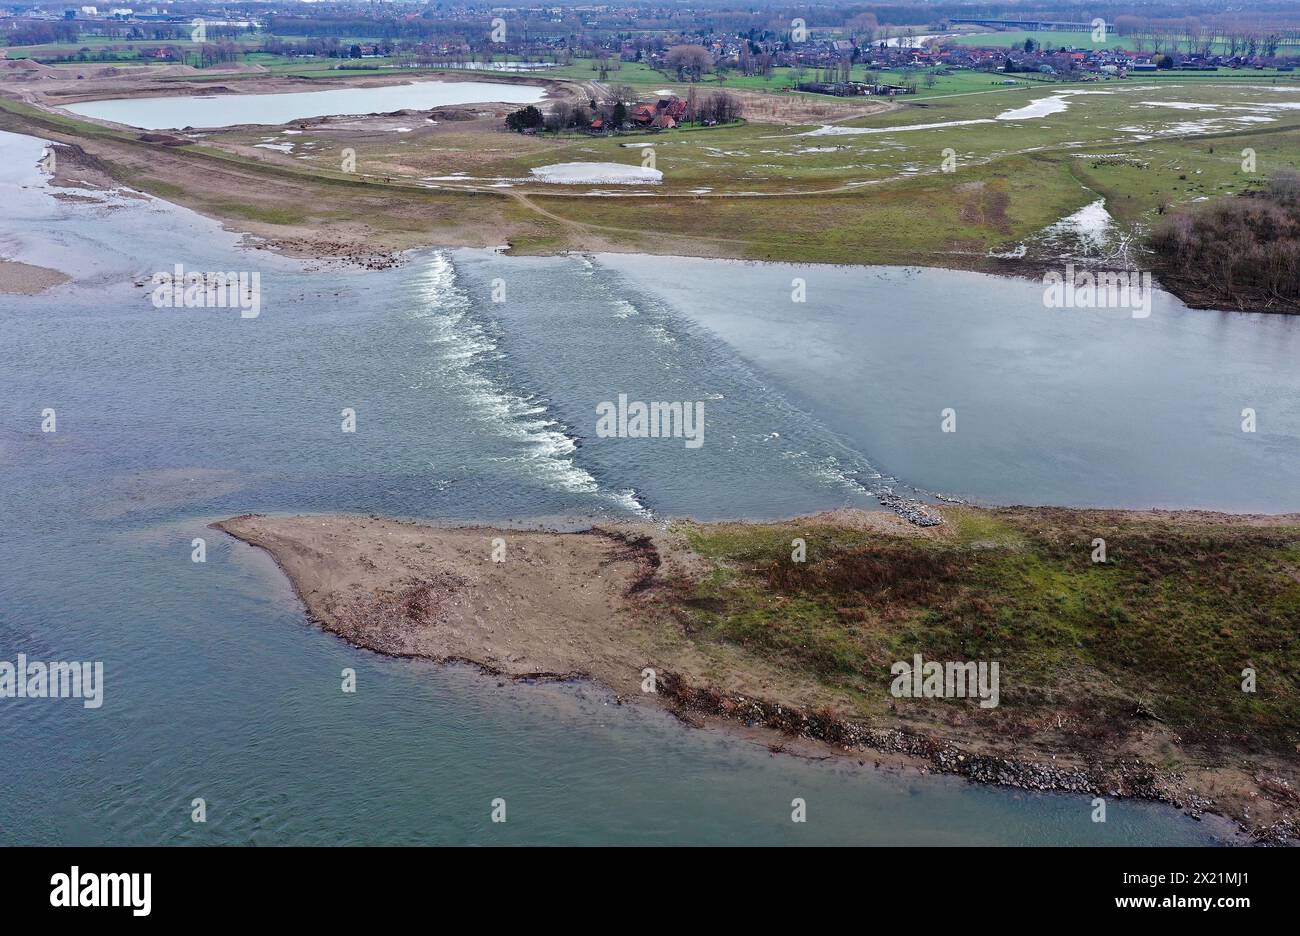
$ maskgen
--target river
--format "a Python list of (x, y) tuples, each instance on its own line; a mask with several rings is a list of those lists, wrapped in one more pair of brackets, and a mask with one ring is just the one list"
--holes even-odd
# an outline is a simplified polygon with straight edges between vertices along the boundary
[[(389, 659), (354, 649), (308, 624), (287, 583), (267, 557), (205, 527), (235, 513), (353, 511), (443, 521), (525, 522), (539, 518), (781, 516), (842, 505), (873, 507), (880, 486), (994, 500), (1103, 503), (1124, 489), (1116, 478), (1142, 478), (1159, 502), (1295, 510), (1297, 371), (1298, 330), (1286, 320), (1189, 311), (1163, 296), (1147, 321), (1044, 312), (1029, 283), (941, 271), (813, 268), (624, 256), (515, 258), (484, 251), (420, 251), (395, 270), (332, 270), (247, 249), (212, 222), (158, 200), (96, 195), (99, 205), (55, 200), (36, 168), (41, 142), (0, 132), (0, 256), (62, 269), (75, 279), (38, 297), (0, 296), (0, 513), (0, 658), (104, 660), (104, 706), (36, 699), (0, 701), (0, 843), (537, 843), (1212, 844), (1226, 829), (1147, 802), (1110, 802), (1107, 823), (1092, 823), (1089, 799), (973, 786), (963, 781), (782, 756), (728, 734), (688, 729), (653, 708), (618, 704), (596, 686), (508, 684), (468, 669)], [(627, 392), (633, 399), (704, 400), (706, 444), (629, 446), (596, 437), (594, 404)], [(259, 271), (263, 303), (256, 319), (228, 309), (155, 309), (147, 279), (180, 263), (190, 270)], [(1233, 436), (1237, 408), (1260, 406), (1259, 456)], [(1170, 451), (1171, 439), (1222, 418), (1228, 427)], [(958, 433), (939, 432), (941, 407), (958, 409)], [(807, 303), (790, 302), (791, 276), (807, 278)], [(808, 823), (789, 822), (793, 797), (808, 801)], [(358, 693), (338, 691), (344, 667), (358, 671)], [(208, 539), (207, 563), (190, 562), (192, 538)], [(507, 799), (508, 822), (489, 822), (494, 797)], [(357, 432), (339, 432), (342, 409), (356, 410)], [(208, 822), (191, 822), (193, 799), (206, 800)], [(41, 432), (42, 410), (56, 410), (57, 432)]]

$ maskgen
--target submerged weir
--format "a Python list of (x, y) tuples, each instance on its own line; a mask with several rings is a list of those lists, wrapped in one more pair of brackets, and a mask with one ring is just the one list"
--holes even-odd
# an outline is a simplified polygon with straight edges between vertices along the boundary
[[(1160, 292), (1146, 321), (1095, 310), (1044, 310), (1036, 285), (946, 271), (750, 265), (637, 256), (515, 258), (482, 251), (419, 251), (396, 269), (312, 271), (301, 262), (246, 248), (216, 224), (156, 200), (120, 199), (112, 208), (57, 200), (36, 167), (42, 143), (0, 132), (1, 235), (9, 258), (68, 271), (75, 280), (34, 297), (0, 295), (0, 455), (11, 481), (2, 488), (3, 644), (34, 659), (102, 660), (108, 690), (99, 709), (25, 698), (0, 723), (12, 794), (0, 799), (0, 842), (55, 844), (625, 842), (1211, 844), (1222, 829), (1145, 802), (1116, 803), (1104, 827), (1090, 821), (1087, 798), (1014, 791), (772, 755), (741, 740), (687, 729), (659, 711), (622, 705), (591, 685), (502, 685), (471, 670), (368, 655), (304, 624), (300, 603), (270, 560), (208, 528), (213, 520), (249, 512), (366, 512), (447, 523), (586, 525), (608, 517), (785, 517), (842, 506), (877, 507), (904, 486), (1002, 502), (1169, 504), (1278, 511), (1300, 509), (1300, 485), (1276, 466), (1300, 464), (1298, 323), (1225, 313), (1191, 313)], [(152, 305), (148, 277), (180, 263), (188, 270), (257, 270), (266, 294), (258, 318)], [(624, 392), (630, 400), (703, 402), (703, 444), (599, 436), (595, 406)], [(1268, 433), (1249, 438), (1222, 423), (1253, 402)], [(487, 824), (484, 803), (510, 796), (510, 823)], [(791, 796), (811, 804), (806, 829), (788, 822)], [(808, 279), (808, 304), (789, 304), (794, 272)], [(194, 796), (208, 802), (207, 824), (189, 821)], [(58, 432), (40, 432), (41, 410), (57, 410)], [(357, 694), (338, 691), (343, 668), (356, 672)], [(943, 409), (956, 410), (956, 433), (941, 430)], [(355, 432), (339, 431), (341, 410), (355, 412)], [(206, 562), (191, 561), (194, 538), (206, 541)], [(493, 302), (493, 280), (506, 282), (505, 302)]]

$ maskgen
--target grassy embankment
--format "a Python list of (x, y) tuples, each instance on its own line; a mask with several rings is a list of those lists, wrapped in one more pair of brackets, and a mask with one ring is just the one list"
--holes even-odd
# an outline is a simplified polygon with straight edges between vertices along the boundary
[[(949, 509), (950, 534), (932, 538), (790, 524), (689, 527), (688, 540), (714, 569), (680, 613), (695, 641), (737, 647), (801, 678), (813, 678), (840, 699), (848, 717), (877, 717), (890, 708), (890, 664), (921, 654), (928, 661), (1000, 661), (1002, 705), (994, 711), (944, 700), (903, 701), (901, 715), (939, 723), (974, 720), (1015, 738), (1064, 729), (1081, 751), (1120, 739), (1129, 729), (1158, 722), (1186, 743), (1295, 755), (1300, 728), (1300, 527), (1264, 526), (1095, 512)], [(791, 562), (791, 538), (807, 538), (807, 563)], [(1106, 540), (1107, 562), (1092, 562), (1095, 537)], [(1257, 692), (1242, 691), (1242, 671), (1256, 670)]]
[[(828, 191), (854, 182), (872, 184), (814, 199), (780, 199), (776, 225), (763, 224), (769, 206), (758, 200), (708, 200), (707, 208), (671, 202), (638, 214), (630, 226), (625, 202), (555, 197), (546, 201), (552, 211), (588, 222), (660, 230), (691, 227), (696, 233), (743, 240), (751, 245), (749, 256), (848, 262), (864, 256), (920, 263), (978, 263), (974, 255), (1023, 237), (1102, 194), (1119, 222), (1145, 229), (1169, 207), (1205, 197), (1249, 191), (1278, 169), (1300, 167), (1300, 119), (1292, 112), (1274, 112), (1273, 124), (1226, 125), (1217, 133), (1184, 132), (1144, 139), (1124, 129), (1138, 123), (1160, 133), (1201, 114), (1142, 105), (1159, 94), (1118, 83), (1105, 87), (1111, 94), (1075, 96), (1063, 116), (863, 136), (800, 137), (797, 131), (752, 125), (705, 135), (664, 135), (656, 149), (657, 163), (673, 191)], [(931, 99), (926, 107), (910, 107), (850, 122), (865, 127), (896, 127), (990, 118), (1044, 96), (1041, 89)], [(1232, 107), (1245, 93), (1230, 87), (1177, 87), (1164, 96)], [(564, 158), (629, 160), (612, 141), (585, 141)], [(946, 146), (957, 152), (957, 171), (945, 175), (937, 170)], [(1258, 171), (1251, 175), (1242, 168), (1242, 150), (1254, 149)], [(503, 175), (526, 167), (506, 165)]]
[[(534, 196), (544, 213), (534, 211), (531, 203), (505, 194), (433, 190), (397, 179), (360, 178), (323, 167), (286, 167), (235, 155), (214, 146), (167, 147), (139, 142), (138, 135), (0, 100), (0, 128), (42, 134), (82, 145), (117, 181), (234, 222), (250, 221), (295, 228), (316, 228), (333, 223), (364, 223), (375, 246), (410, 246), (416, 243), (461, 242), (450, 237), (472, 229), (485, 244), (503, 234), (522, 252), (543, 253), (593, 243), (616, 243), (628, 249), (833, 262), (924, 262), (926, 250), (942, 252), (963, 229), (959, 210), (940, 193), (953, 185), (949, 176), (930, 182), (916, 180), (866, 196), (852, 192), (806, 200), (715, 199), (703, 204), (687, 197), (630, 210), (625, 200)], [(980, 245), (1001, 239), (1007, 231), (1036, 229), (1069, 204), (1042, 197), (1019, 199), (1027, 214), (1009, 213), (1013, 228), (1000, 221), (990, 228), (977, 222), (964, 226)], [(994, 180), (995, 186), (1022, 188), (1059, 173), (1062, 168), (1028, 161), (1009, 177)]]
[(46, 137), (80, 147), (85, 156), (63, 155), (61, 164), (82, 161), (125, 185), (143, 191), (271, 237), (316, 233), (326, 240), (337, 225), (344, 253), (361, 241), (371, 250), (398, 249), (438, 242), (439, 232), (446, 232), (450, 242), (492, 244), (494, 232), (506, 231), (517, 237), (555, 240), (557, 224), (513, 200), (486, 193), (436, 191), (412, 184), (327, 169), (285, 167), (239, 156), (213, 145), (174, 147), (142, 142), (136, 133), (114, 129), (0, 98), (0, 129)]
[[(59, 139), (81, 140), (121, 181), (220, 217), (293, 227), (361, 226), (376, 248), (509, 240), (519, 252), (542, 253), (569, 248), (603, 248), (817, 262), (894, 263), (989, 268), (988, 251), (1022, 239), (1101, 194), (1119, 221), (1145, 228), (1168, 206), (1249, 190), (1277, 169), (1300, 166), (1300, 114), (1277, 110), (1273, 123), (1225, 126), (1223, 133), (1138, 138), (1125, 129), (1136, 122), (1159, 130), (1203, 115), (1142, 104), (1159, 93), (1128, 82), (1102, 85), (1110, 94), (1075, 96), (1064, 115), (1008, 123), (988, 119), (1042, 97), (1056, 87), (947, 95), (848, 123), (879, 128), (975, 119), (989, 122), (950, 128), (852, 136), (803, 137), (802, 129), (758, 124), (630, 137), (527, 138), (445, 125), (408, 134), (364, 133), (344, 144), (326, 131), (283, 138), (299, 145), (295, 158), (250, 156), (249, 144), (276, 130), (228, 131), (195, 146), (168, 148), (139, 142), (136, 136), (5, 101), (7, 127), (64, 133)], [(495, 178), (527, 179), (532, 166), (565, 161), (640, 162), (641, 152), (626, 142), (653, 142), (665, 184), (644, 197), (584, 198), (564, 187), (489, 189)], [(1180, 84), (1165, 96), (1225, 107), (1243, 99), (1278, 100), (1277, 92)], [(464, 190), (483, 180), (477, 192), (427, 188), (419, 178), (470, 172)], [(355, 146), (362, 177), (337, 171), (340, 145)], [(942, 151), (951, 145), (959, 155), (956, 173), (938, 172)], [(1255, 149), (1259, 174), (1243, 172), (1241, 150)], [(187, 185), (199, 169), (215, 184)], [(242, 145), (239, 153), (222, 148), (222, 142)]]

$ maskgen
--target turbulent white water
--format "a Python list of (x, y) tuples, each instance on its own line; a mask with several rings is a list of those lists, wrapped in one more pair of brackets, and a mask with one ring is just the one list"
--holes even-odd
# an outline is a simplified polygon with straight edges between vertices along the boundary
[(413, 287), (423, 302), (413, 305), (408, 314), (430, 326), (429, 342), (435, 347), (439, 384), (450, 392), (462, 394), (465, 403), (485, 433), (503, 435), (518, 452), (504, 459), (544, 484), (572, 494), (600, 496), (611, 500), (617, 508), (635, 513), (646, 512), (630, 491), (604, 492), (593, 476), (575, 464), (576, 441), (536, 396), (523, 396), (506, 389), (498, 376), (503, 356), (490, 329), (475, 319), (474, 305), (457, 281), (455, 267), (446, 251), (434, 253), (413, 280)]

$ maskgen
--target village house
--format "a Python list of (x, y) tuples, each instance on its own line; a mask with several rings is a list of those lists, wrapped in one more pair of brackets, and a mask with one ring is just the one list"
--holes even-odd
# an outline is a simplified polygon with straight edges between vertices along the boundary
[(686, 101), (674, 96), (660, 99), (654, 104), (642, 103), (634, 106), (629, 115), (630, 121), (640, 127), (659, 130), (675, 128), (685, 119), (689, 106)]

